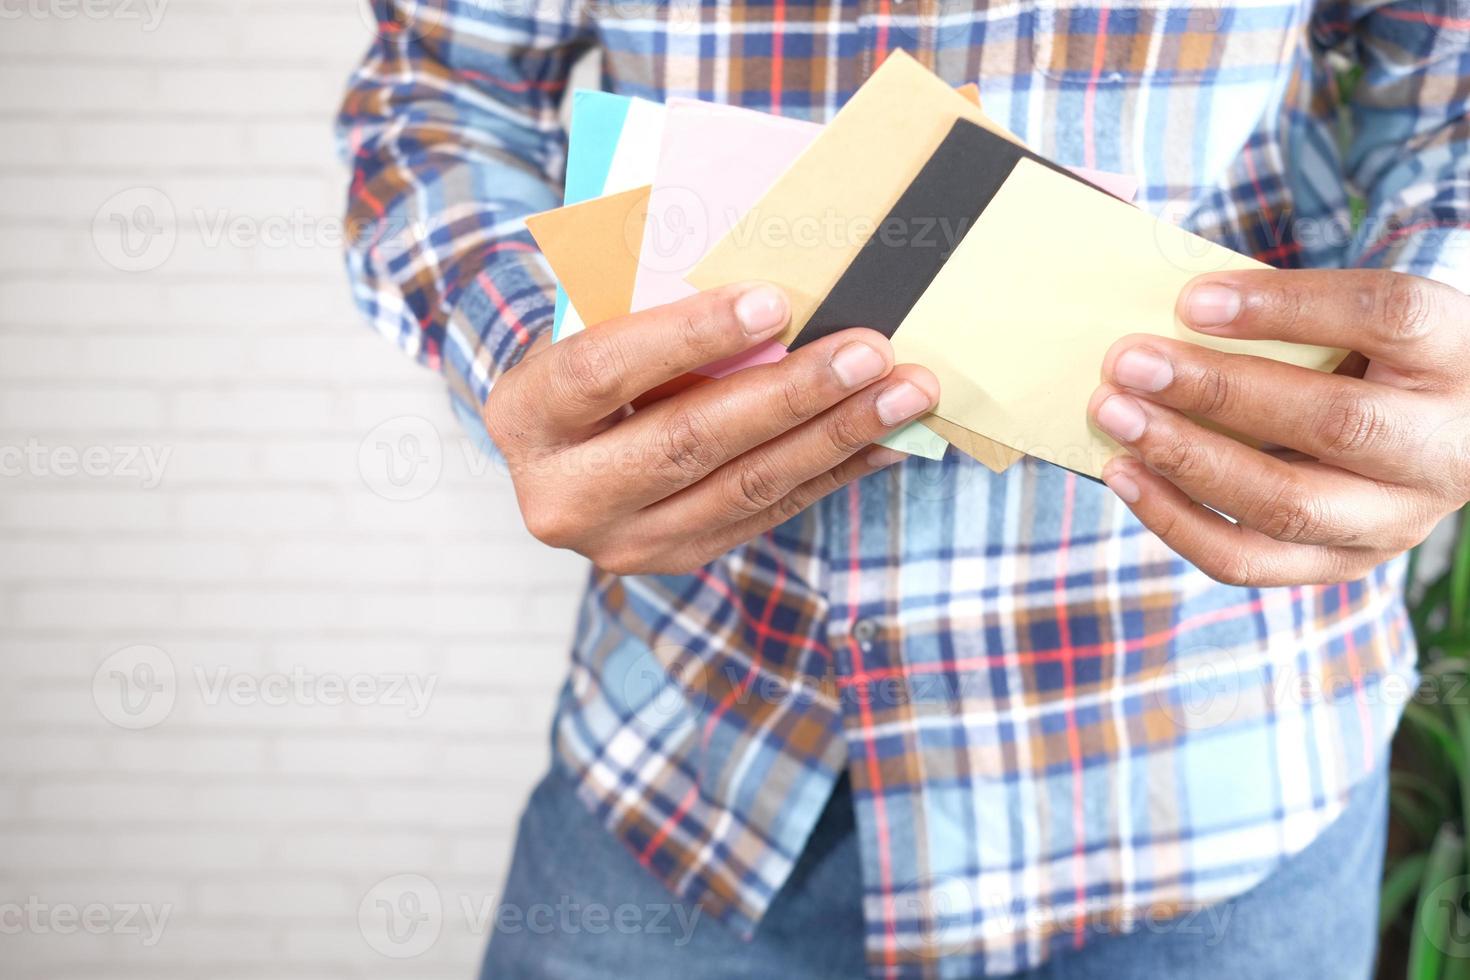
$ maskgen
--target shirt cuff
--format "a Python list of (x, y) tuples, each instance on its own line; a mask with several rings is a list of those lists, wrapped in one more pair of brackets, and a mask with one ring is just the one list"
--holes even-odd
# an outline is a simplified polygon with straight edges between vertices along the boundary
[(497, 247), (479, 263), (479, 270), (463, 282), (446, 325), (443, 368), (457, 416), (468, 426), (473, 419), (472, 439), (500, 460), (480, 420), (480, 411), (491, 388), (502, 374), (517, 365), (538, 337), (551, 335), (554, 313), (554, 287), (552, 278), (541, 256), (512, 242)]

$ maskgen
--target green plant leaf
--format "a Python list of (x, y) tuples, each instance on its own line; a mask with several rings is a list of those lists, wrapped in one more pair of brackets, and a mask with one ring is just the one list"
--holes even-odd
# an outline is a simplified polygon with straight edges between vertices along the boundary
[(1451, 592), (1452, 584), (1451, 576), (1447, 571), (1429, 584), (1412, 610), (1410, 615), (1412, 626), (1421, 646), (1421, 663), (1425, 661), (1428, 653), (1426, 639), (1430, 633), (1430, 621), (1434, 618), (1434, 614), (1442, 609), (1447, 603)]
[(1470, 660), (1462, 656), (1448, 655), (1436, 658), (1422, 668), (1421, 673), (1436, 676), (1441, 676), (1454, 673), (1465, 673), (1470, 674)]
[(1427, 742), (1441, 752), (1452, 773), (1458, 777), (1465, 772), (1464, 756), (1460, 743), (1455, 733), (1438, 712), (1420, 703), (1411, 703), (1405, 707), (1403, 718), (1405, 725), (1421, 734)]
[(1470, 774), (1466, 773), (1464, 763), (1466, 757), (1466, 750), (1470, 748), (1470, 705), (1461, 700), (1449, 703), (1448, 708), (1460, 746), (1461, 754), (1460, 762), (1455, 768), (1461, 796), (1461, 808), (1462, 820), (1465, 815), (1470, 815)]
[(1444, 966), (1441, 976), (1442, 980), (1470, 980), (1470, 958), (1448, 956), (1444, 962)]
[(1453, 910), (1434, 900), (1434, 893), (1439, 886), (1463, 874), (1465, 850), (1463, 840), (1450, 824), (1440, 828), (1430, 849), (1420, 882), (1414, 922), (1411, 932), (1407, 980), (1439, 980), (1445, 959), (1445, 950), (1451, 948), (1450, 932)]
[(1453, 819), (1455, 802), (1448, 796), (1443, 788), (1427, 777), (1419, 773), (1401, 769), (1397, 769), (1390, 773), (1390, 785), (1414, 793), (1423, 798), (1437, 813), (1436, 827), (1440, 823)]
[(1379, 928), (1380, 934), (1391, 927), (1418, 891), (1429, 856), (1428, 851), (1421, 851), (1401, 858), (1386, 870), (1380, 893)]
[(1401, 787), (1394, 787), (1390, 793), (1390, 803), (1393, 814), (1416, 838), (1416, 843), (1426, 844), (1433, 839), (1442, 821), (1421, 798), (1412, 792)]
[(1450, 573), (1449, 622), (1451, 630), (1462, 635), (1470, 618), (1470, 521), (1462, 510), (1459, 520), (1459, 533)]

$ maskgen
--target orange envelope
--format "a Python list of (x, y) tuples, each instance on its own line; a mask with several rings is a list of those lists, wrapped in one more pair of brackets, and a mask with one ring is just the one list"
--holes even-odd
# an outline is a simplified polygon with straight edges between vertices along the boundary
[[(630, 312), (644, 224), (650, 196), (650, 187), (645, 186), (528, 216), (525, 223), (553, 269), (569, 299), (585, 323), (593, 326)], [(633, 401), (635, 409), (713, 380), (691, 372), (648, 391)]]
[(528, 216), (525, 223), (583, 321), (590, 326), (629, 313), (651, 188), (645, 186)]

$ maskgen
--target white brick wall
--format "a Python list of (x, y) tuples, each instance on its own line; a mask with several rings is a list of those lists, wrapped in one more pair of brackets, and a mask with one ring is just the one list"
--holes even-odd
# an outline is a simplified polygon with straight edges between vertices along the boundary
[[(546, 760), (546, 731), (583, 569), (579, 560), (540, 547), (521, 529), (508, 484), (469, 451), (446, 407), (442, 384), (369, 333), (349, 305), (336, 244), (238, 247), (215, 239), (219, 220), (296, 221), (334, 231), (346, 178), (331, 154), (330, 121), (347, 74), (371, 38), (357, 0), (17, 0), (0, 4), (0, 671), (0, 977), (472, 977), (520, 805)], [(179, 218), (172, 255), (149, 271), (119, 271), (117, 231), (106, 219), (157, 199), (156, 188)], [(413, 500), (390, 501), (377, 426), (401, 416), (425, 438), (442, 476)], [(381, 931), (382, 909), (413, 893), (439, 930), (397, 945)]]

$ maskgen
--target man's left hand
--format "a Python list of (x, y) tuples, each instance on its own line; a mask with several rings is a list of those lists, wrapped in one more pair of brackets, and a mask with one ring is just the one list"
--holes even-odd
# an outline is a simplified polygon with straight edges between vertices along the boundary
[[(1470, 499), (1470, 297), (1447, 286), (1404, 274), (1372, 271), (1261, 271), (1212, 274), (1195, 279), (1180, 295), (1178, 314), (1191, 328), (1214, 337), (1276, 340), (1354, 350), (1335, 375), (1257, 357), (1229, 354), (1154, 336), (1130, 336), (1111, 347), (1088, 412), (1095, 423), (1128, 451), (1105, 467), (1103, 478), (1140, 520), (1175, 551), (1220, 582), (1257, 587), (1351, 581), (1422, 541), (1442, 518)], [(1254, 448), (1202, 425), (1200, 421), (1255, 439), (1268, 448)]]

